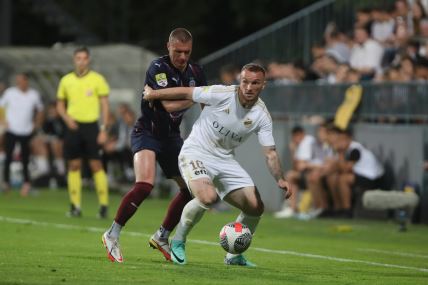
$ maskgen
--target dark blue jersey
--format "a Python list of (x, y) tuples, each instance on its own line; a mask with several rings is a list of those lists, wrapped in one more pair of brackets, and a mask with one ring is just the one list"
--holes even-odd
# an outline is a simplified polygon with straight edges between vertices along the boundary
[[(145, 83), (153, 89), (160, 89), (174, 87), (182, 87), (205, 86), (207, 85), (205, 77), (201, 67), (194, 63), (189, 62), (184, 72), (180, 71), (173, 66), (168, 55), (159, 58), (153, 61), (147, 71)], [(154, 136), (160, 138), (164, 138), (181, 135), (179, 127), (185, 110), (177, 112), (169, 113), (165, 110), (162, 104), (159, 100), (154, 100), (152, 108), (146, 100), (141, 100), (141, 115), (137, 122), (137, 127), (141, 128), (150, 133)]]

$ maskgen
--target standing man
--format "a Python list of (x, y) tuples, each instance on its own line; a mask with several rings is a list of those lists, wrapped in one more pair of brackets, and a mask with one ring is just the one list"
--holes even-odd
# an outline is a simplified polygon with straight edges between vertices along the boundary
[(4, 188), (5, 192), (10, 191), (10, 165), (13, 159), (13, 153), (16, 143), (19, 143), (21, 148), (21, 159), (23, 167), (23, 175), (24, 179), (20, 193), (23, 196), (27, 196), (31, 188), (29, 171), (28, 169), (30, 154), (30, 140), (35, 129), (40, 129), (43, 117), (43, 105), (40, 98), (39, 93), (35, 90), (29, 87), (28, 74), (21, 73), (16, 76), (16, 87), (11, 87), (5, 90), (4, 94), (0, 100), (0, 107), (5, 108), (5, 121), (6, 125), (5, 144), (5, 149), (6, 157), (4, 169), (4, 179), (5, 183)]
[[(154, 185), (157, 160), (167, 178), (173, 178), (177, 183), (180, 190), (170, 204), (165, 218), (159, 229), (149, 240), (150, 246), (160, 251), (167, 260), (171, 260), (168, 238), (171, 232), (179, 222), (183, 208), (192, 198), (186, 184), (181, 177), (178, 167), (178, 156), (183, 143), (179, 127), (185, 110), (193, 105), (193, 100), (181, 100), (165, 101), (155, 100), (151, 102), (141, 100), (141, 115), (136, 124), (131, 136), (131, 143), (134, 156), (134, 168), (136, 181), (133, 187), (123, 198), (111, 227), (103, 234), (102, 239), (107, 251), (108, 256), (111, 261), (122, 262), (123, 260), (119, 245), (119, 238), (121, 230), (137, 210), (140, 204), (148, 197)], [(191, 33), (183, 28), (177, 28), (171, 32), (167, 43), (168, 55), (158, 58), (152, 62), (146, 74), (146, 84), (153, 89), (163, 89), (168, 87), (189, 86), (202, 86), (206, 85), (205, 77), (200, 66), (189, 61), (192, 50), (193, 41)]]
[[(190, 100), (206, 105), (194, 126), (191, 133), (185, 142), (179, 156), (179, 165), (181, 173), (188, 186), (195, 198), (185, 206), (175, 234), (171, 241), (171, 256), (174, 263), (186, 265), (185, 244), (188, 233), (204, 214), (216, 201), (218, 196), (242, 211), (236, 220), (246, 225), (254, 233), (264, 210), (264, 206), (258, 191), (249, 175), (234, 158), (234, 149), (243, 143), (252, 133), (256, 133), (266, 159), (267, 167), (277, 182), (278, 187), (285, 191), (286, 199), (291, 195), (289, 183), (285, 180), (272, 133), (272, 119), (264, 103), (259, 96), (265, 85), (265, 69), (257, 64), (251, 63), (242, 67), (239, 86), (224, 86), (220, 85), (206, 87), (174, 88), (159, 90), (152, 90), (149, 86), (145, 86), (144, 99), (149, 100), (169, 100), (178, 99)], [(228, 253), (225, 258), (225, 263), (231, 265), (254, 266), (254, 264), (246, 260), (242, 254), (236, 255)], [(217, 181), (222, 187), (216, 187), (213, 181)]]
[[(107, 218), (108, 196), (108, 186), (107, 177), (102, 165), (100, 157), (100, 145), (106, 141), (106, 127), (108, 119), (109, 109), (108, 96), (110, 89), (104, 77), (95, 71), (90, 70), (90, 52), (85, 46), (75, 49), (73, 59), (75, 70), (65, 75), (61, 80), (58, 88), (57, 97), (57, 110), (67, 127), (64, 146), (65, 153), (65, 157), (68, 161), (68, 173), (67, 178), (68, 188), (71, 204), (71, 208), (69, 214), (72, 217), (81, 217), (81, 195), (82, 187), (81, 176), (82, 158), (88, 159), (90, 168), (93, 174), (96, 190), (100, 205), (99, 218)], [(99, 127), (98, 122), (100, 116), (100, 105), (101, 109), (102, 124)]]

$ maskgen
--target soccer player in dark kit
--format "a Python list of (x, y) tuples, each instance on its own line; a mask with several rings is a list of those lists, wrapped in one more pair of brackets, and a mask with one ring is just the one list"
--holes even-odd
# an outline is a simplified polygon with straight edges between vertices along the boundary
[[(150, 246), (161, 251), (167, 260), (171, 260), (168, 238), (171, 232), (179, 222), (183, 208), (192, 198), (188, 189), (180, 174), (178, 166), (178, 156), (183, 143), (179, 127), (185, 110), (192, 106), (193, 102), (189, 100), (161, 101), (157, 100), (150, 102), (142, 100), (141, 105), (141, 116), (137, 121), (131, 136), (132, 150), (134, 154), (134, 167), (136, 182), (130, 191), (123, 197), (112, 226), (103, 234), (102, 239), (110, 260), (123, 263), (123, 259), (119, 244), (120, 231), (137, 210), (141, 203), (149, 196), (154, 184), (156, 172), (156, 161), (158, 162), (167, 178), (173, 178), (177, 183), (180, 190), (171, 202), (163, 222), (159, 229), (149, 240)], [(146, 84), (154, 89), (158, 89), (183, 86), (190, 87), (207, 85), (203, 72), (200, 66), (189, 61), (192, 50), (193, 40), (189, 31), (183, 28), (177, 28), (172, 31), (167, 44), (168, 54), (157, 59), (152, 62), (146, 74)]]

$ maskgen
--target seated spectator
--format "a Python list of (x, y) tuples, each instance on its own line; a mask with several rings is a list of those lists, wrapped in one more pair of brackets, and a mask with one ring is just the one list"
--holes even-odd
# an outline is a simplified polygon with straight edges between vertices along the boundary
[(367, 25), (365, 26), (355, 26), (354, 31), (354, 37), (355, 43), (351, 51), (351, 55), (350, 62), (351, 67), (357, 70), (361, 75), (363, 80), (371, 79), (374, 77), (375, 73), (379, 71), (381, 67), (381, 63), (383, 52), (383, 47), (379, 43), (372, 39), (370, 37), (369, 29)]
[[(118, 170), (117, 175), (120, 176), (113, 179), (117, 179), (121, 182), (131, 182), (133, 179), (133, 158), (130, 141), (130, 137), (135, 121), (135, 113), (125, 104), (121, 104), (118, 109), (118, 113), (119, 119), (114, 119), (115, 123), (109, 138), (103, 147), (104, 151), (103, 159), (106, 166), (108, 162), (112, 162), (118, 166)], [(111, 170), (109, 167), (109, 177), (114, 177)]]
[(343, 33), (340, 33), (334, 23), (331, 23), (327, 26), (324, 37), (326, 42), (326, 52), (335, 57), (336, 61), (339, 63), (348, 63), (350, 59), (351, 50), (346, 42), (345, 42)]
[(330, 175), (336, 183), (330, 190), (334, 203), (334, 207), (344, 217), (352, 218), (352, 195), (356, 188), (362, 191), (372, 189), (377, 189), (382, 187), (382, 180), (384, 173), (384, 169), (382, 165), (371, 151), (366, 148), (360, 143), (353, 140), (350, 130), (344, 130), (334, 129), (337, 135), (333, 145), (334, 150), (338, 153), (338, 159), (336, 163), (336, 172)]
[(377, 41), (383, 45), (387, 45), (393, 37), (394, 33), (395, 23), (394, 19), (389, 11), (385, 8), (380, 6), (372, 9), (371, 15), (373, 20), (371, 30), (371, 35), (373, 39)]
[(358, 9), (356, 12), (356, 18), (355, 25), (358, 26), (364, 26), (368, 25), (369, 29), (369, 33), (371, 34), (371, 24), (372, 20), (371, 15), (371, 9), (366, 7), (365, 7)]
[(292, 170), (288, 171), (287, 176), (287, 180), (292, 186), (292, 195), (289, 200), (284, 202), (283, 209), (275, 214), (275, 217), (280, 218), (286, 218), (291, 217), (298, 212), (298, 201), (299, 189), (306, 189), (307, 187), (306, 179), (307, 171), (310, 169), (313, 150), (316, 140), (312, 135), (306, 134), (303, 128), (299, 126), (295, 126), (292, 130), (291, 134), (290, 151), (291, 155), (293, 158), (293, 165)]
[(416, 63), (415, 74), (415, 79), (419, 81), (428, 81), (428, 59), (423, 57), (422, 57), (418, 59)]
[(63, 152), (63, 148), (65, 132), (66, 128), (64, 122), (59, 115), (56, 108), (56, 102), (52, 102), (48, 105), (45, 119), (42, 127), (51, 157), (54, 170), (53, 173), (62, 177), (64, 177), (66, 172), (64, 159)]
[(425, 8), (421, 2), (420, 0), (414, 0), (412, 4), (411, 11), (412, 11), (413, 31), (413, 35), (418, 36), (420, 36), (422, 31), (421, 30), (421, 25), (420, 25), (422, 20), (427, 17), (427, 14)]

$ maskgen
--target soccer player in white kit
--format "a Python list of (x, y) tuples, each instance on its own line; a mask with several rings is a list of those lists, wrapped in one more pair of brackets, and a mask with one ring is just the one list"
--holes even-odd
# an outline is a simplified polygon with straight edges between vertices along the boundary
[[(206, 105), (193, 127), (191, 133), (184, 143), (179, 156), (179, 168), (184, 179), (195, 198), (188, 203), (185, 207), (175, 234), (171, 241), (171, 256), (174, 263), (181, 264), (186, 264), (185, 248), (186, 237), (194, 225), (200, 220), (203, 215), (216, 201), (218, 195), (224, 200), (242, 211), (236, 220), (247, 225), (253, 234), (264, 210), (264, 206), (258, 191), (249, 175), (234, 158), (234, 149), (245, 141), (252, 133), (256, 133), (263, 150), (268, 168), (276, 180), (279, 187), (284, 190), (287, 198), (290, 194), (290, 185), (285, 179), (272, 134), (272, 119), (265, 105), (259, 96), (265, 85), (265, 70), (258, 64), (251, 63), (244, 66), (241, 71), (240, 86), (225, 86), (219, 85), (204, 87), (182, 87), (153, 90), (146, 85), (144, 93), (144, 99), (149, 100), (158, 99), (163, 100), (186, 99)], [(228, 253), (225, 258), (225, 264), (232, 265), (254, 266), (254, 264), (246, 260), (243, 255), (234, 255)]]

